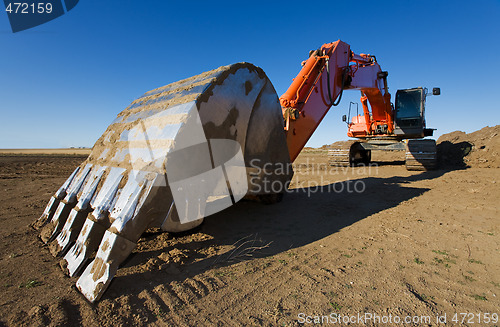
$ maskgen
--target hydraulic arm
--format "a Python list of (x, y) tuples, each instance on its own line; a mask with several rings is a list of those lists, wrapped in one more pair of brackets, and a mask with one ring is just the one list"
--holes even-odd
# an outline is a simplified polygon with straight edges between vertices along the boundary
[(363, 109), (363, 116), (357, 116), (349, 128), (348, 135), (352, 137), (367, 137), (393, 134), (394, 129), (393, 114), (391, 99), (387, 84), (387, 72), (382, 71), (374, 56), (363, 54), (357, 55), (352, 52), (349, 45), (339, 40), (335, 42), (325, 44), (319, 49), (311, 52), (309, 58), (303, 63), (303, 67), (288, 89), (280, 98), (284, 119), (290, 157), (293, 162), (330, 108), (339, 104), (343, 91), (347, 89), (361, 90), (361, 101)]

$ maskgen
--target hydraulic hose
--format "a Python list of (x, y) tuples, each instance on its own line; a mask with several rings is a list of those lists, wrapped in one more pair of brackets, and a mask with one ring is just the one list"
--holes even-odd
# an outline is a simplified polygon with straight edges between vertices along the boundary
[(334, 106), (338, 106), (342, 98), (344, 88), (345, 80), (346, 73), (348, 68), (343, 69), (342, 77), (341, 90), (338, 97), (336, 101), (332, 99), (330, 83), (330, 76), (329, 63), (329, 59), (326, 59), (327, 80), (328, 95), (329, 97), (330, 105)]

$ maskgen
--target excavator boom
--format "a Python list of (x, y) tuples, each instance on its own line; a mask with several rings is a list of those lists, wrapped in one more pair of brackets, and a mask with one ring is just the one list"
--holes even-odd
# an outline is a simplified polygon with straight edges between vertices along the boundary
[[(308, 59), (303, 63), (303, 67), (288, 89), (280, 98), (284, 119), (290, 156), (292, 161), (296, 158), (330, 108), (339, 104), (343, 91), (348, 89), (361, 91), (364, 115), (359, 122), (362, 128), (353, 129), (348, 136), (365, 137), (375, 134), (391, 134), (394, 128), (391, 103), (386, 80), (387, 73), (382, 71), (374, 56), (354, 54), (347, 43), (339, 40), (335, 42), (324, 44), (320, 49), (312, 51)], [(371, 105), (371, 112), (367, 104)]]

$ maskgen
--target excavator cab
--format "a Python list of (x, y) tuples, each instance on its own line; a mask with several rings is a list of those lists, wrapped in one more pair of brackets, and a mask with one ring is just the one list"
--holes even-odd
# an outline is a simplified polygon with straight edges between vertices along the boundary
[[(426, 89), (419, 87), (410, 89), (398, 90), (396, 94), (394, 118), (395, 124), (394, 134), (395, 134), (404, 138), (418, 138), (432, 135), (432, 129), (425, 129), (425, 109)], [(429, 134), (428, 130), (430, 130), (430, 135)]]
[[(427, 88), (418, 87), (417, 88), (398, 90), (396, 94), (394, 117), (395, 126), (394, 133), (404, 139), (408, 139), (419, 138), (433, 135), (434, 129), (426, 128), (425, 117), (425, 105), (428, 94)], [(432, 95), (440, 95), (440, 88), (433, 88)]]

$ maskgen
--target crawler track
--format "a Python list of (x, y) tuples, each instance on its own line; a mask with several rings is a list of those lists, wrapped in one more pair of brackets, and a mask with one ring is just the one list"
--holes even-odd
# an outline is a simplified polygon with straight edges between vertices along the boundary
[(409, 140), (407, 144), (405, 159), (406, 169), (412, 171), (420, 171), (431, 170), (436, 169), (437, 165), (437, 157), (436, 144), (435, 140), (427, 139), (422, 140)]

